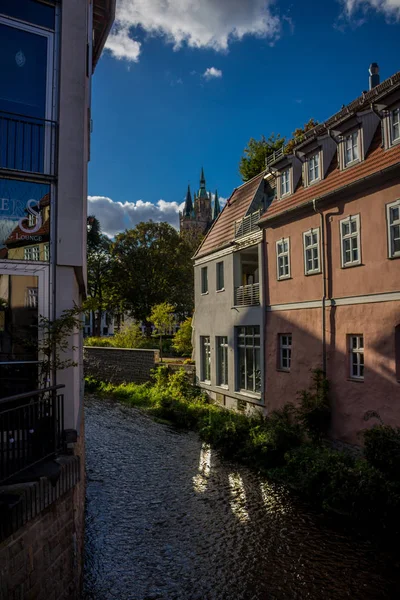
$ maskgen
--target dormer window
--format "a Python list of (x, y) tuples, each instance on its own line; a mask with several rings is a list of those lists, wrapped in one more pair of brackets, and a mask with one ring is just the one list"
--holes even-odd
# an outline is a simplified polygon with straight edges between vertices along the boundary
[(320, 179), (320, 153), (318, 152), (309, 157), (308, 161), (308, 185)]
[(355, 131), (344, 137), (344, 166), (347, 166), (359, 160), (359, 132)]
[(281, 173), (280, 179), (281, 187), (281, 197), (282, 197), (290, 193), (290, 170), (289, 168), (287, 169)]
[(400, 142), (400, 109), (399, 107), (391, 111), (391, 124), (390, 122), (391, 128), (391, 144), (395, 143)]

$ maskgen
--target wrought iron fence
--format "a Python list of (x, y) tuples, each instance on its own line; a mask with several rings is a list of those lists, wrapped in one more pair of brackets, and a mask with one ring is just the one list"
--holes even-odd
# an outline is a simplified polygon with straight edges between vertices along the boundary
[(64, 395), (59, 391), (66, 386), (60, 385), (8, 397), (0, 400), (0, 484), (18, 473), (48, 457), (53, 456), (62, 450), (63, 444), (64, 420)]
[(235, 306), (255, 306), (260, 304), (260, 298), (259, 283), (255, 283), (235, 288)]
[(57, 134), (57, 122), (9, 113), (0, 112), (0, 168), (9, 170), (51, 175), (55, 175)]
[(261, 209), (254, 212), (235, 222), (235, 238), (241, 237), (249, 234), (254, 231), (260, 231), (257, 224), (261, 216)]

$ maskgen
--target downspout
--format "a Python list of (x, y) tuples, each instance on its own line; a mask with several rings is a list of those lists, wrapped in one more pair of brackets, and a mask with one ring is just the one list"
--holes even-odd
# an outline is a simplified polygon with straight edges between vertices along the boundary
[(323, 283), (322, 306), (322, 358), (323, 372), (326, 376), (327, 368), (326, 338), (326, 310), (325, 312), (326, 304), (326, 284), (325, 245), (325, 233), (324, 220), (323, 213), (317, 209), (317, 201), (315, 198), (313, 201), (313, 207), (314, 211), (320, 215), (321, 238), (322, 256), (321, 264)]
[(261, 255), (260, 276), (262, 279), (262, 299), (261, 303), (262, 317), (262, 337), (263, 343), (262, 364), (262, 371), (263, 375), (262, 380), (262, 395), (264, 410), (266, 410), (266, 341), (267, 337), (266, 326), (266, 309), (267, 287), (267, 278), (266, 255), (267, 248), (266, 241), (266, 228), (262, 227)]

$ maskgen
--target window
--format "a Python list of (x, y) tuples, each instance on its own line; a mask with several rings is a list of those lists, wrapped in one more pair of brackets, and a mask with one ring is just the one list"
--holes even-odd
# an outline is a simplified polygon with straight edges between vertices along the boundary
[(289, 238), (284, 238), (276, 243), (277, 261), (277, 276), (278, 280), (284, 279), (290, 277), (290, 268), (289, 253), (290, 251)]
[(309, 184), (313, 182), (318, 180), (320, 177), (320, 154), (321, 153), (317, 152), (308, 159), (308, 182)]
[(389, 256), (391, 258), (400, 257), (400, 199), (394, 203), (387, 205), (387, 218), (388, 234)]
[(25, 260), (36, 261), (40, 260), (40, 250), (39, 246), (33, 246), (25, 248), (24, 249), (24, 258)]
[(28, 226), (30, 227), (34, 227), (36, 224), (37, 218), (35, 214), (29, 213), (28, 218)]
[(291, 365), (292, 341), (292, 334), (279, 334), (279, 349), (278, 368), (281, 370), (290, 371)]
[(311, 229), (303, 234), (304, 250), (304, 254), (305, 274), (308, 275), (309, 274), (320, 273), (319, 246), (319, 229)]
[(397, 108), (391, 112), (391, 122), (390, 126), (391, 130), (391, 142), (393, 143), (399, 141), (400, 141), (400, 108)]
[(224, 263), (219, 261), (216, 265), (216, 287), (217, 291), (220, 291), (224, 289)]
[(208, 383), (210, 383), (211, 379), (211, 353), (210, 336), (200, 336), (200, 341), (201, 363), (201, 381)]
[(352, 266), (361, 264), (360, 239), (360, 222), (359, 215), (350, 216), (340, 222), (341, 248), (342, 250), (342, 267)]
[(201, 293), (204, 294), (208, 293), (208, 269), (207, 267), (203, 267), (201, 270)]
[(221, 386), (228, 387), (228, 339), (226, 336), (216, 337), (217, 359), (217, 385)]
[(349, 338), (350, 369), (350, 378), (357, 379), (364, 380), (364, 344), (363, 335), (350, 335)]
[(290, 193), (290, 171), (291, 170), (287, 169), (286, 170), (282, 172), (280, 180), (281, 182), (281, 196), (283, 196)]
[(260, 329), (258, 325), (253, 327), (241, 327), (237, 328), (238, 369), (238, 386), (240, 390), (244, 390), (253, 393), (261, 393), (260, 340)]
[(346, 166), (358, 160), (359, 159), (358, 136), (358, 131), (356, 131), (344, 137), (344, 165)]
[(49, 244), (45, 244), (44, 247), (44, 260), (48, 262), (49, 260), (50, 255), (49, 248)]
[(27, 288), (26, 293), (26, 307), (29, 308), (37, 309), (38, 305), (38, 288)]

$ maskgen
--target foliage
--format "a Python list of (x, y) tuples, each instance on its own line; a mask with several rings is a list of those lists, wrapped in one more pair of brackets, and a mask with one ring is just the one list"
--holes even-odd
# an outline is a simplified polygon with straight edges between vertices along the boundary
[(113, 342), (113, 338), (109, 337), (101, 337), (91, 336), (93, 337), (88, 337), (84, 338), (84, 346), (97, 347), (111, 347), (114, 345)]
[(145, 337), (143, 335), (139, 325), (135, 323), (131, 323), (131, 324), (124, 326), (121, 331), (115, 334), (112, 339), (112, 346), (119, 348), (142, 348)]
[(292, 151), (295, 145), (302, 141), (304, 138), (304, 134), (318, 125), (318, 121), (312, 118), (310, 118), (308, 122), (306, 122), (303, 128), (296, 128), (292, 135), (292, 138), (285, 147), (285, 153), (289, 155)]
[(159, 336), (160, 359), (162, 362), (163, 350), (162, 341), (163, 335), (165, 335), (172, 326), (174, 321), (174, 306), (166, 302), (164, 302), (153, 306), (150, 316), (148, 318), (150, 322), (154, 325), (156, 332)]
[(364, 444), (364, 453), (367, 460), (372, 466), (378, 469), (391, 479), (400, 481), (400, 428), (381, 425), (377, 425), (363, 432)]
[(251, 138), (244, 150), (244, 156), (241, 157), (239, 165), (239, 172), (243, 181), (248, 181), (266, 169), (266, 158), (274, 152), (282, 147), (286, 139), (279, 136), (281, 135), (272, 134), (268, 139), (263, 136), (258, 140)]
[(117, 282), (118, 296), (124, 300), (133, 317), (140, 322), (147, 320), (154, 305), (166, 302), (172, 304), (176, 309), (177, 314), (182, 316), (193, 311), (193, 272), (190, 249), (185, 241), (174, 228), (167, 223), (155, 223), (151, 221), (144, 223), (140, 223), (133, 229), (118, 234), (111, 248), (113, 281)]
[(331, 417), (331, 408), (328, 394), (329, 390), (329, 383), (321, 369), (315, 369), (312, 373), (312, 384), (310, 390), (304, 390), (299, 393), (300, 399), (300, 404), (297, 410), (297, 417), (299, 422), (304, 428), (312, 440), (318, 441), (327, 435)]
[(182, 324), (174, 336), (172, 345), (175, 350), (181, 355), (186, 356), (191, 356), (193, 351), (192, 344), (192, 318), (188, 317)]

